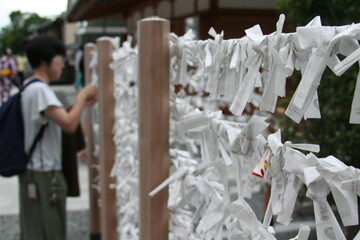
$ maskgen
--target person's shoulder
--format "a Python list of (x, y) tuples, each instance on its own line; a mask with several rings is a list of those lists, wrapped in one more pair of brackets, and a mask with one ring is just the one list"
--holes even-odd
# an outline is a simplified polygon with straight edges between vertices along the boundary
[[(36, 81), (38, 82), (34, 82), (27, 86), (25, 90), (37, 91), (50, 90), (50, 88), (48, 84), (42, 81)], [(24, 84), (25, 85), (32, 80), (27, 80), (29, 81), (25, 81)]]

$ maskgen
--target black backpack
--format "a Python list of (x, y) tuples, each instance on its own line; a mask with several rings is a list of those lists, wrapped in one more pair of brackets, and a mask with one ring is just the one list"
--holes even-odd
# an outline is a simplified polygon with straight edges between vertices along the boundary
[(26, 170), (27, 164), (38, 141), (41, 139), (47, 124), (43, 125), (36, 136), (31, 146), (29, 154), (25, 153), (24, 142), (24, 131), (21, 102), (21, 94), (24, 89), (32, 83), (42, 81), (38, 79), (33, 79), (24, 86), (23, 86), (19, 92), (12, 97), (0, 107), (0, 175), (6, 177), (17, 175), (22, 173)]

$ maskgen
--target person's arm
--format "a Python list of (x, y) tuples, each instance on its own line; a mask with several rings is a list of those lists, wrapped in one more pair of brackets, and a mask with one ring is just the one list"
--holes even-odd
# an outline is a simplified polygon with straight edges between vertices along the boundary
[(95, 102), (96, 96), (96, 87), (93, 85), (87, 85), (84, 89), (80, 91), (76, 98), (76, 100), (73, 106), (69, 112), (68, 112), (62, 107), (53, 106), (49, 106), (45, 111), (45, 115), (51, 119), (59, 125), (65, 132), (70, 133), (74, 133), (79, 123), (81, 117), (82, 111), (86, 103), (91, 104)]

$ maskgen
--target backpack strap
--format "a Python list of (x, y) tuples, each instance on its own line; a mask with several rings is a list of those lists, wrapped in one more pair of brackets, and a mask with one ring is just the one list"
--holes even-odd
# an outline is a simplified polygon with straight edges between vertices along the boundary
[(47, 123), (43, 125), (42, 125), (39, 131), (35, 137), (35, 138), (32, 144), (28, 155), (29, 157), (30, 159), (31, 157), (31, 156), (36, 146), (39, 141), (43, 136), (45, 130), (48, 125), (48, 123)]
[[(29, 154), (28, 155), (30, 159), (33, 152), (34, 151), (37, 144), (41, 139), (43, 136), (45, 130), (48, 125), (48, 123), (44, 123), (46, 124), (42, 125), (40, 129), (35, 137), (33, 142), (30, 148)], [(41, 82), (41, 80), (36, 78), (35, 78), (31, 80), (21, 88), (20, 93), (24, 91), (26, 87), (27, 87), (31, 84), (37, 82)]]

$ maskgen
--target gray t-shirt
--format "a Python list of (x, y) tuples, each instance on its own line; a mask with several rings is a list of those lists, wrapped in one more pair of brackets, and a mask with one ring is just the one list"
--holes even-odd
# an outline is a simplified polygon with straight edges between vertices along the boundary
[[(35, 137), (42, 125), (48, 122), (49, 124), (46, 128), (43, 137), (37, 144), (27, 167), (29, 169), (37, 171), (44, 171), (61, 170), (61, 128), (54, 122), (45, 116), (43, 112), (45, 110), (50, 106), (55, 106), (62, 107), (61, 103), (49, 86), (49, 85), (43, 82), (36, 82), (29, 85), (22, 93), (22, 110), (24, 122), (25, 140), (25, 149), (28, 153)], [(23, 83), (26, 84), (28, 80)]]

